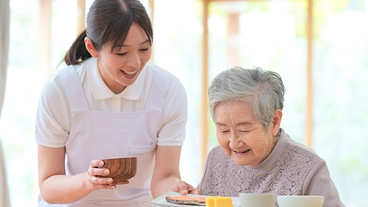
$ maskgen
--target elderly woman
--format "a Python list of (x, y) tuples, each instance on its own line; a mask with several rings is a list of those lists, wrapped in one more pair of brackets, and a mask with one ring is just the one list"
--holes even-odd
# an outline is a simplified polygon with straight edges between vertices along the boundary
[(203, 195), (238, 196), (240, 192), (251, 193), (273, 193), (279, 195), (322, 195), (325, 199), (323, 207), (339, 207), (344, 206), (340, 200), (338, 192), (331, 178), (325, 161), (321, 158), (311, 149), (292, 140), (280, 126), (281, 123), (285, 89), (280, 75), (271, 71), (265, 71), (260, 68), (254, 69), (246, 69), (235, 67), (219, 74), (212, 82), (208, 90), (210, 110), (213, 120), (216, 126), (216, 134), (219, 145), (210, 151), (206, 161), (203, 178), (197, 187)]

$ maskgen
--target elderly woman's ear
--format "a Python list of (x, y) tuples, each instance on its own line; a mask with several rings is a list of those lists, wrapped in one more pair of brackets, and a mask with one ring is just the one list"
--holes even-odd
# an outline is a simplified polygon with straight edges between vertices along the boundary
[(274, 113), (274, 115), (271, 125), (272, 123), (272, 134), (274, 137), (278, 134), (280, 127), (282, 116), (283, 114), (281, 110), (280, 109), (276, 109)]

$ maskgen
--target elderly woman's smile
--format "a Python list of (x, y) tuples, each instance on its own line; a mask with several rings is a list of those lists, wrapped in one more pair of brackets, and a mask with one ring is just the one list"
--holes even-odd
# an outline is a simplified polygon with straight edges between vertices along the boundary
[(280, 75), (276, 72), (263, 70), (262, 68), (246, 69), (237, 66), (230, 69), (224, 70), (213, 79), (208, 90), (208, 101), (212, 119), (216, 126), (216, 135), (219, 145), (214, 147), (207, 155), (203, 177), (197, 189), (204, 195), (239, 196), (239, 193), (270, 193), (278, 195), (324, 195), (324, 202), (323, 207), (346, 207), (340, 200), (338, 193), (332, 181), (325, 161), (311, 149), (291, 139), (289, 135), (280, 127), (283, 113), (285, 88)]
[(240, 154), (244, 154), (251, 151), (249, 150), (251, 149), (249, 149), (244, 151), (240, 151), (232, 150), (232, 151), (237, 154), (239, 153)]
[(253, 165), (255, 166), (262, 162), (270, 153), (278, 140), (274, 136), (279, 128), (278, 124), (270, 123), (266, 130), (260, 121), (258, 121), (254, 114), (252, 107), (248, 102), (242, 101), (227, 101), (217, 104), (215, 110), (216, 134), (219, 144), (227, 155), (231, 157), (236, 164), (244, 166), (247, 165)]

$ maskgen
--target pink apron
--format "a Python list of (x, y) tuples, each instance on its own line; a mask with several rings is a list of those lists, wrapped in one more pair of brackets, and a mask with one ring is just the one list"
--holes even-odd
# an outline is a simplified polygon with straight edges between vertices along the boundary
[(150, 189), (150, 183), (153, 172), (155, 157), (155, 151), (159, 131), (162, 125), (162, 111), (166, 95), (169, 87), (170, 79), (170, 74), (162, 69), (157, 68), (152, 83), (144, 110), (140, 111), (118, 112), (96, 111), (90, 110), (80, 81), (74, 67), (70, 66), (59, 73), (62, 81), (70, 104), (74, 115), (74, 119), (68, 139), (66, 143), (66, 159), (65, 166), (67, 175), (73, 175), (87, 171), (91, 160), (118, 157), (123, 157), (134, 156), (138, 157), (138, 166), (136, 176), (126, 185), (118, 185), (115, 190), (98, 190), (91, 193), (76, 203), (63, 206), (132, 206), (136, 207), (140, 203), (152, 199)]

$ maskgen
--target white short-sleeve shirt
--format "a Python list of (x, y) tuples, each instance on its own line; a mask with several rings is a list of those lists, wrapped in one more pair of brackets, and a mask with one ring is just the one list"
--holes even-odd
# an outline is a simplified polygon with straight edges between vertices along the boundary
[[(154, 72), (158, 66), (150, 62), (148, 62), (135, 82), (129, 86), (120, 94), (115, 94), (106, 86), (99, 73), (97, 65), (97, 59), (92, 57), (79, 64), (74, 66), (81, 81), (90, 110), (122, 112), (143, 110), (148, 96), (151, 83), (153, 79)], [(68, 137), (73, 120), (73, 114), (63, 87), (56, 72), (44, 85), (41, 91), (37, 115), (36, 126), (36, 140), (39, 145), (50, 147), (64, 147)], [(163, 110), (163, 118), (162, 125), (158, 137), (158, 145), (165, 146), (181, 146), (185, 137), (185, 127), (187, 120), (187, 98), (185, 90), (178, 78), (172, 75), (169, 89), (165, 100), (165, 104)]]

